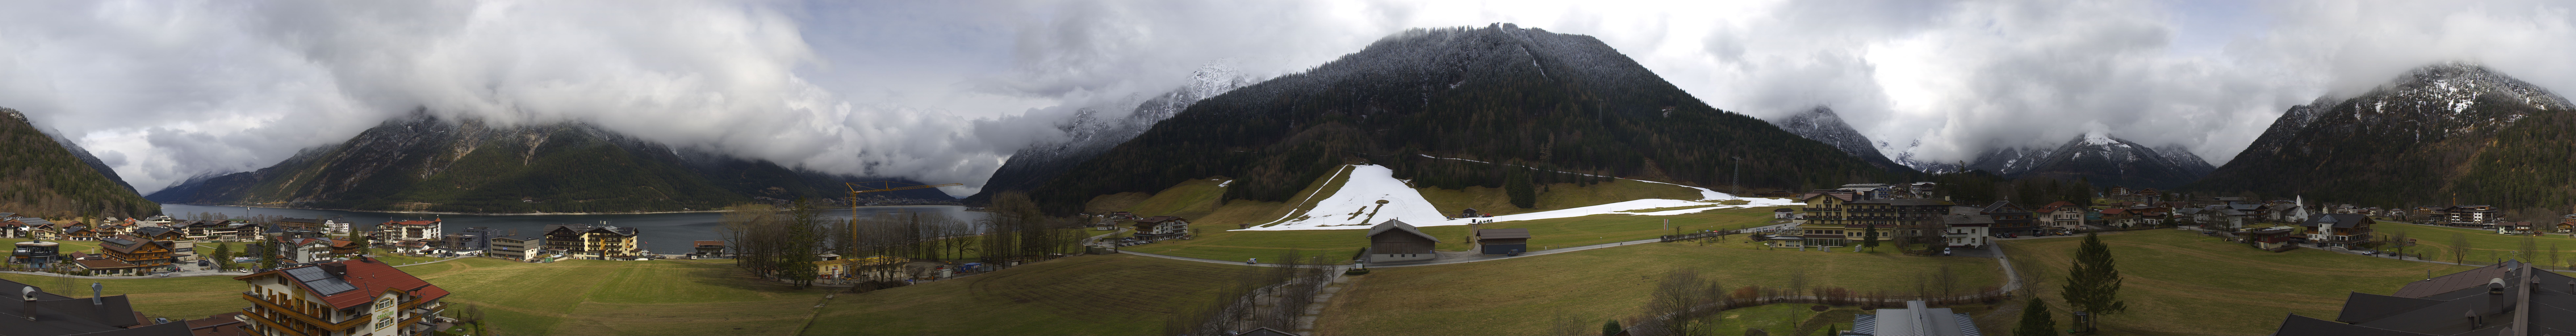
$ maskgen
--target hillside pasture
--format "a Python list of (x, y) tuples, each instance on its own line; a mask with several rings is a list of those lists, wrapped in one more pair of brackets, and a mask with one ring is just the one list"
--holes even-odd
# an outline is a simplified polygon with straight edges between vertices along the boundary
[(841, 294), (818, 312), (804, 334), (817, 335), (1137, 335), (1162, 333), (1165, 322), (1187, 308), (1214, 302), (1216, 292), (1233, 285), (1257, 267), (1183, 261), (1128, 255), (1099, 255), (1058, 259), (981, 275), (858, 294)]
[[(1656, 238), (1678, 230), (1682, 232), (1737, 229), (1771, 224), (1771, 208), (1710, 209), (1699, 213), (1662, 216), (1612, 214), (1487, 224), (1483, 228), (1529, 228), (1533, 236), (1528, 243), (1532, 250), (1569, 247)], [(1278, 258), (1291, 249), (1325, 257), (1332, 263), (1348, 263), (1352, 256), (1367, 245), (1366, 226), (1343, 230), (1231, 231), (1236, 226), (1195, 223), (1191, 226), (1200, 232), (1198, 237), (1188, 240), (1172, 240), (1126, 247), (1129, 251), (1220, 260), (1243, 260), (1247, 258)], [(1442, 239), (1437, 249), (1455, 251), (1466, 250), (1467, 225), (1420, 227), (1423, 232)], [(1663, 225), (1670, 219), (1672, 228)]]

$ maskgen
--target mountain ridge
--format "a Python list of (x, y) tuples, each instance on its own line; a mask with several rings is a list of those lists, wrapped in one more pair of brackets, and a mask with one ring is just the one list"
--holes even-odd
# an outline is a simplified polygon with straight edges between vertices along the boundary
[(1828, 107), (1819, 106), (1804, 112), (1794, 114), (1773, 123), (1782, 129), (1805, 138), (1826, 143), (1874, 166), (1888, 170), (1915, 169), (1889, 159), (1874, 145), (1872, 140), (1850, 126)]
[[(1095, 196), (1126, 192), (1156, 192), (1181, 181), (1219, 176), (1233, 178), (1223, 197), (1228, 200), (1281, 201), (1341, 164), (1363, 162), (1390, 166), (1399, 177), (1422, 187), (1456, 188), (1548, 183), (1562, 174), (1530, 174), (1500, 167), (1520, 165), (1542, 169), (1710, 186), (1729, 184), (1740, 156), (1745, 187), (1799, 189), (1865, 181), (1891, 181), (1906, 174), (1875, 167), (1830, 145), (1795, 135), (1765, 121), (1707, 106), (1597, 39), (1497, 24), (1479, 28), (1415, 29), (1384, 38), (1356, 52), (1299, 73), (1285, 75), (1202, 100), (1129, 141), (1050, 180), (1030, 193), (1051, 213), (1072, 214)], [(1504, 164), (1434, 159), (1429, 156)]]
[(76, 151), (79, 147), (41, 130), (22, 113), (14, 109), (0, 108), (0, 143), (9, 144), (0, 153), (0, 190), (11, 190), (0, 194), (0, 212), (18, 213), (22, 216), (64, 219), (79, 217), (134, 217), (160, 214), (160, 207), (117, 179), (93, 157)]
[[(496, 213), (646, 212), (704, 210), (742, 203), (808, 198), (835, 205), (848, 205), (841, 183), (874, 180), (791, 169), (765, 161), (739, 159), (689, 148), (674, 148), (575, 122), (542, 125), (494, 126), (475, 120), (451, 120), (417, 112), (410, 116), (386, 121), (340, 144), (306, 149), (272, 166), (248, 172), (198, 176), (148, 196), (157, 202), (197, 204), (234, 205), (285, 203), (291, 207), (352, 210)], [(948, 200), (934, 190), (924, 189), (869, 196), (905, 197), (923, 201)]]
[(2289, 108), (2245, 150), (2188, 189), (2207, 192), (2241, 192), (2393, 207), (2460, 203), (2501, 205), (2525, 219), (2554, 217), (2576, 198), (2576, 174), (2564, 158), (2576, 154), (2576, 140), (2565, 135), (2576, 128), (2576, 115), (2565, 97), (2472, 63), (2450, 62), (2416, 68), (2364, 93), (2348, 97), (2321, 97), (2311, 103)]

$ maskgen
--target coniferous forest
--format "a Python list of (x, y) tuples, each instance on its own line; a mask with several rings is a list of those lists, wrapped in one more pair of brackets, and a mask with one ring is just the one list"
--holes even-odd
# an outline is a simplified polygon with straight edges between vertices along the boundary
[[(1740, 157), (1742, 185), (1747, 191), (1827, 187), (1859, 182), (1893, 182), (1914, 172), (1880, 170), (1825, 144), (1793, 135), (1761, 120), (1707, 106), (1595, 38), (1499, 25), (1477, 28), (1420, 29), (1390, 37), (1341, 59), (1204, 100), (1131, 140), (1045, 183), (1030, 194), (1051, 214), (1075, 213), (1093, 196), (1123, 192), (1155, 192), (1184, 180), (1224, 175), (1236, 179), (1224, 198), (1281, 202), (1343, 163), (1385, 164), (1421, 187), (1501, 186), (1510, 172), (1497, 165), (1438, 158), (1464, 159), (1574, 173), (1642, 179), (1712, 187), (1730, 187)], [(1581, 182), (1579, 175), (1539, 173), (1529, 177), (1534, 183)]]

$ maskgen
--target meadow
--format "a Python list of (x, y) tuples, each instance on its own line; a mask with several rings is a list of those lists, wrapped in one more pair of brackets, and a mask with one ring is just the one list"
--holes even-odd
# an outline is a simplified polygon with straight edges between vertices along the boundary
[[(1959, 279), (1954, 289), (1962, 294), (2004, 284), (2000, 263), (1993, 258), (1908, 256), (1892, 253), (1853, 253), (1742, 248), (1752, 243), (1738, 242), (1683, 242), (1646, 244), (1472, 263), (1378, 269), (1356, 277), (1342, 295), (1329, 302), (1317, 324), (1317, 334), (1401, 335), (1406, 334), (1542, 335), (1576, 331), (1595, 333), (1604, 320), (1637, 318), (1662, 275), (1673, 269), (1693, 269), (1712, 282), (1732, 289), (1745, 286), (1786, 287), (1802, 272), (1807, 287), (1841, 287), (1863, 291), (1915, 292), (1916, 278), (1948, 267)], [(1782, 326), (1773, 320), (1804, 319), (1803, 315), (1768, 316), (1752, 310), (1733, 314), (1760, 318), (1734, 322), (1733, 326)]]
[[(2462, 271), (2471, 267), (2371, 257), (2307, 248), (2274, 253), (2181, 230), (2141, 230), (2099, 236), (2109, 247), (2124, 280), (2119, 297), (2127, 302), (2127, 312), (2102, 316), (2098, 325), (2105, 335), (2252, 335), (2272, 333), (2289, 313), (2328, 318), (2337, 315), (2350, 292), (2389, 294), (2405, 284), (2425, 277)], [(2017, 268), (2023, 269), (2037, 297), (2048, 301), (2061, 324), (2069, 321), (2071, 312), (2062, 300), (2059, 288), (2081, 238), (2067, 238), (2001, 241), (2002, 246)]]

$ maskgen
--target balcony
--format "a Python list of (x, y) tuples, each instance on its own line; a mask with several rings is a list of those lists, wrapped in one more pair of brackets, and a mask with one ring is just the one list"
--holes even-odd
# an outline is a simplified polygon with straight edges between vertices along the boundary
[(271, 320), (250, 308), (242, 308), (242, 316), (251, 320), (255, 325), (262, 326), (262, 329), (284, 332), (285, 334), (299, 336), (311, 336), (311, 335), (290, 327), (286, 324)]
[(324, 318), (312, 316), (297, 309), (282, 306), (260, 297), (255, 292), (242, 292), (245, 299), (270, 310), (302, 322), (332, 330), (340, 330), (354, 328), (367, 321), (367, 315), (356, 315), (338, 323), (330, 323)]

